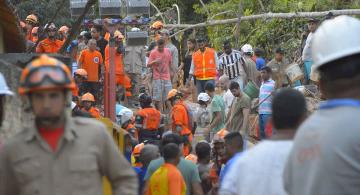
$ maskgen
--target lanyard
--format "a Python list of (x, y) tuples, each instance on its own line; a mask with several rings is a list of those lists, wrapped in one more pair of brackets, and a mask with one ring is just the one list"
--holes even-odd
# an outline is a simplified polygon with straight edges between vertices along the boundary
[(322, 104), (321, 104), (319, 108), (322, 109), (329, 109), (343, 106), (354, 107), (360, 108), (360, 100), (350, 99), (336, 99), (332, 100), (329, 100)]

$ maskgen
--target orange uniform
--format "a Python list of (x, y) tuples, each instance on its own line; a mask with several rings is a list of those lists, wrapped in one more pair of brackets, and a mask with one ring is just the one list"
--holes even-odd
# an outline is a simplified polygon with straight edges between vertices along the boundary
[(63, 42), (59, 40), (55, 39), (56, 40), (51, 40), (48, 38), (47, 38), (40, 42), (39, 43), (36, 49), (37, 54), (38, 53), (57, 53), (59, 51), (63, 44)]
[[(115, 64), (116, 82), (118, 85), (122, 85), (123, 86), (127, 89), (130, 89), (131, 87), (131, 81), (129, 77), (125, 74), (124, 69), (123, 58), (123, 54), (118, 54), (120, 53), (115, 52), (115, 60), (114, 58)], [(109, 71), (109, 45), (107, 45), (105, 49), (105, 70), (108, 71)]]
[(181, 136), (188, 136), (188, 143), (185, 143), (184, 146), (183, 155), (185, 156), (189, 155), (191, 146), (192, 139), (192, 135), (191, 130), (190, 121), (187, 110), (186, 105), (182, 102), (184, 101), (180, 101), (176, 103), (172, 109), (172, 122), (173, 120), (172, 128), (174, 132), (177, 132), (177, 129), (176, 129), (179, 125), (181, 128), (180, 132), (178, 132)]
[(87, 111), (84, 107), (82, 110), (86, 112), (89, 112), (92, 117), (96, 118), (100, 118), (101, 116), (100, 117), (100, 112), (97, 108), (93, 107), (92, 107), (88, 110)]
[(79, 68), (82, 68), (86, 70), (88, 74), (88, 82), (98, 82), (99, 80), (99, 69), (101, 64), (103, 64), (103, 59), (101, 53), (97, 51), (91, 51), (88, 49), (81, 51), (81, 53), (79, 59), (79, 64), (81, 64), (81, 67)]
[(143, 129), (153, 131), (158, 130), (160, 126), (161, 118), (161, 112), (154, 108), (145, 108), (138, 111), (137, 116), (139, 116), (143, 118), (143, 123), (141, 124), (137, 124), (137, 126)]
[(208, 80), (215, 79), (216, 77), (216, 61), (215, 57), (216, 53), (214, 49), (210, 48), (205, 48), (204, 54), (199, 50), (193, 54), (194, 72), (194, 76), (195, 76), (197, 80)]
[(185, 195), (186, 193), (186, 186), (183, 178), (180, 172), (177, 168), (177, 167), (171, 164), (167, 163), (163, 164), (160, 168), (156, 170), (150, 178), (149, 183), (149, 188), (147, 192), (147, 195)]

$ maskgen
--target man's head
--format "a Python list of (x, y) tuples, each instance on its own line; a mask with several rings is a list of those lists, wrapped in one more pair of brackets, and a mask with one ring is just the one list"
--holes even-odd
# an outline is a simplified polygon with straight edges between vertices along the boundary
[(30, 101), (31, 107), (34, 113), (38, 125), (43, 126), (50, 127), (64, 121), (65, 113), (64, 111), (67, 106), (71, 106), (67, 98), (71, 90), (75, 89), (75, 84), (71, 76), (70, 70), (61, 62), (54, 58), (49, 57), (46, 55), (41, 55), (40, 57), (32, 61), (23, 69), (20, 81), (19, 94), (28, 96)]
[(183, 94), (179, 91), (177, 89), (173, 89), (171, 90), (170, 90), (167, 96), (167, 100), (170, 101), (171, 105), (174, 105), (183, 98)]
[(219, 79), (219, 87), (223, 90), (225, 91), (228, 90), (230, 81), (228, 76), (224, 75), (222, 75)]
[(275, 60), (279, 62), (280, 62), (284, 59), (283, 58), (285, 51), (281, 48), (277, 48), (275, 51)]
[(210, 103), (210, 99), (211, 99), (209, 95), (206, 93), (200, 93), (198, 96), (198, 104), (199, 102), (200, 106), (205, 107), (208, 107), (206, 106)]
[(310, 31), (311, 32), (315, 32), (318, 26), (319, 20), (315, 18), (311, 18), (308, 22), (308, 27)]
[(38, 19), (36, 15), (32, 14), (31, 14), (27, 16), (25, 20), (25, 25), (26, 29), (31, 30), (34, 26), (38, 24)]
[(294, 130), (295, 131), (305, 118), (307, 114), (306, 102), (304, 97), (299, 91), (289, 88), (283, 88), (278, 91), (274, 96), (272, 102), (272, 118), (274, 127), (280, 132), (282, 130)]
[(87, 71), (84, 69), (77, 69), (74, 73), (74, 79), (77, 84), (79, 84), (87, 80), (87, 75), (88, 77)]
[(202, 52), (205, 51), (206, 43), (205, 39), (203, 38), (199, 38), (197, 41), (198, 46), (199, 48)]
[(90, 93), (86, 93), (81, 97), (81, 101), (83, 106), (86, 110), (88, 110), (92, 107), (95, 102), (95, 100), (94, 96)]
[(47, 23), (45, 26), (46, 31), (48, 36), (48, 38), (53, 39), (55, 38), (57, 31), (57, 29), (54, 23), (50, 23), (49, 26)]
[(139, 100), (141, 108), (146, 108), (151, 107), (152, 100), (151, 96), (145, 93), (143, 93), (139, 95)]
[(243, 149), (243, 139), (240, 133), (238, 132), (231, 132), (226, 135), (224, 139), (225, 139), (225, 152), (228, 159), (232, 158), (235, 154), (242, 151)]
[(102, 30), (102, 27), (100, 26), (95, 26), (93, 27), (92, 27), (90, 31), (91, 35), (92, 38), (96, 40), (100, 38), (100, 34)]
[(151, 144), (146, 144), (142, 150), (141, 149), (140, 156), (140, 161), (143, 165), (143, 167), (148, 167), (148, 166), (152, 160), (157, 159), (159, 156), (160, 158), (160, 152), (158, 146)]
[(260, 72), (262, 80), (264, 81), (268, 81), (271, 77), (271, 75), (272, 71), (270, 67), (266, 66), (262, 68)]
[(261, 57), (264, 55), (264, 50), (260, 48), (255, 48), (254, 54), (256, 55), (254, 56)]
[(160, 38), (157, 42), (157, 49), (159, 52), (163, 52), (165, 47), (165, 40), (162, 38)]
[(234, 97), (240, 97), (242, 93), (240, 87), (240, 86), (237, 82), (233, 81), (230, 83), (230, 87), (229, 88)]
[(319, 70), (320, 76), (320, 89), (323, 96), (328, 99), (341, 98), (354, 98), (359, 99), (360, 97), (359, 90), (360, 92), (360, 70), (359, 66), (360, 54), (360, 37), (357, 35), (360, 30), (360, 21), (355, 18), (347, 16), (338, 16), (333, 19), (324, 21), (316, 32), (314, 33), (312, 41), (312, 53), (314, 64), (312, 65), (314, 68)]
[(249, 44), (244, 44), (246, 45), (242, 46), (241, 51), (242, 51), (244, 55), (248, 56), (252, 56), (253, 54), (253, 49), (251, 45)]
[(169, 38), (170, 34), (170, 31), (166, 29), (162, 29), (160, 32), (161, 37), (166, 41), (164, 42), (169, 42), (170, 40), (170, 36)]
[(198, 162), (206, 164), (207, 163), (209, 163), (211, 154), (211, 148), (210, 144), (204, 141), (197, 143), (195, 147), (195, 151), (198, 158)]
[(183, 143), (181, 137), (177, 134), (170, 132), (168, 133), (164, 133), (164, 134), (161, 141), (161, 151), (163, 151), (164, 146), (170, 143), (173, 143), (176, 144), (181, 150), (183, 146)]
[(180, 161), (181, 153), (179, 148), (176, 144), (172, 143), (168, 143), (170, 144), (165, 145), (163, 149), (163, 154), (164, 160), (167, 164), (168, 163), (172, 164), (176, 166)]
[(205, 85), (205, 91), (211, 98), (214, 97), (215, 93), (215, 85), (211, 82), (208, 81)]
[(96, 51), (97, 45), (97, 41), (94, 39), (90, 39), (88, 42), (88, 47), (90, 51)]
[(225, 40), (227, 41), (224, 41), (223, 45), (223, 49), (224, 51), (227, 55), (231, 54), (232, 50), (231, 44), (229, 40)]

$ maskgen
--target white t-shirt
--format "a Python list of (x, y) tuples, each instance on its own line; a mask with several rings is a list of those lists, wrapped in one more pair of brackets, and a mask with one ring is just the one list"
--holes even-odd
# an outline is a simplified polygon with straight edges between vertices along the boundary
[(223, 95), (223, 99), (225, 104), (225, 115), (226, 117), (231, 107), (232, 102), (234, 99), (234, 97), (229, 88)]
[(245, 151), (232, 165), (224, 177), (219, 194), (220, 195), (244, 195), (242, 194), (251, 195), (286, 195), (283, 185), (282, 177), (285, 164), (293, 144), (293, 140), (284, 140), (278, 141), (264, 140), (249, 150)]

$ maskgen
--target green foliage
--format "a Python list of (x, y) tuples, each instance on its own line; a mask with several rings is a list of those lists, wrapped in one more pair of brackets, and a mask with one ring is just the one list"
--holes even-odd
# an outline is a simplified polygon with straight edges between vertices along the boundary
[[(307, 19), (263, 19), (265, 20), (241, 21), (240, 26), (240, 36), (236, 39), (236, 24), (231, 24), (208, 27), (207, 31), (210, 43), (218, 50), (221, 50), (221, 45), (224, 40), (229, 39), (236, 45), (240, 47), (246, 43), (265, 49), (267, 58), (272, 58), (275, 48), (280, 47), (285, 49), (289, 58), (293, 59), (300, 54), (301, 35)], [(322, 11), (336, 9), (360, 8), (360, 0), (261, 0), (261, 1), (264, 6), (264, 11), (260, 5), (260, 0), (213, 0), (207, 4), (205, 9), (200, 3), (195, 4), (194, 7), (196, 13), (204, 15), (208, 18), (222, 12), (227, 11), (228, 13), (214, 17), (214, 19), (222, 19), (235, 18), (240, 11), (239, 3), (242, 2), (243, 13), (241, 14), (244, 16), (269, 12), (277, 13), (278, 12), (285, 12), (283, 13), (306, 11)], [(210, 16), (207, 15), (206, 8), (210, 12)]]

